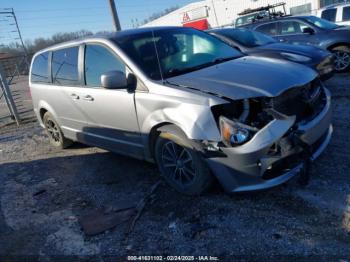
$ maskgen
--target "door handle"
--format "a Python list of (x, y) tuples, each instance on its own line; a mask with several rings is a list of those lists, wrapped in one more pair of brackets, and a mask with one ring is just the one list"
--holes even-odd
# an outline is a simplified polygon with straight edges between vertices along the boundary
[(92, 96), (88, 95), (87, 95), (83, 97), (84, 100), (89, 101), (93, 101), (94, 99)]
[(71, 94), (72, 99), (74, 100), (78, 100), (79, 98), (79, 96), (73, 93), (74, 94)]

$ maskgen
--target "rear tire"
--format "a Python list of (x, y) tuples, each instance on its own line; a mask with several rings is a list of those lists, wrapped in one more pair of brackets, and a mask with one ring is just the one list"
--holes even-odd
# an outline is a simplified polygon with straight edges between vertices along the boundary
[(47, 135), (48, 135), (50, 142), (50, 144), (57, 148), (59, 148), (63, 149), (69, 147), (74, 142), (64, 137), (63, 133), (54, 117), (48, 112), (46, 112), (43, 117), (43, 121)]
[(335, 58), (334, 67), (335, 65), (335, 71), (339, 73), (345, 72), (349, 70), (350, 68), (350, 48), (346, 46), (337, 46), (339, 47), (332, 48), (331, 51), (334, 54)]
[(162, 175), (167, 183), (181, 193), (188, 195), (199, 195), (208, 190), (212, 184), (213, 180), (211, 173), (200, 152), (199, 152), (190, 146), (183, 146), (186, 145), (190, 145), (188, 138), (182, 137), (181, 139), (184, 143), (179, 144), (171, 140), (160, 137), (158, 137), (155, 147), (155, 156), (158, 167)]

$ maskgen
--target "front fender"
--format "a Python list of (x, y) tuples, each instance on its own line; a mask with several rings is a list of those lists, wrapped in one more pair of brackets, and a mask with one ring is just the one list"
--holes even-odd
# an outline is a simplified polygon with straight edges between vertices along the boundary
[(149, 134), (152, 128), (160, 124), (165, 123), (170, 123), (180, 127), (189, 139), (201, 140), (216, 141), (220, 141), (220, 133), (217, 126), (209, 106), (200, 106), (202, 105), (185, 104), (181, 103), (174, 107), (170, 107), (159, 109), (149, 114), (143, 122), (141, 128), (141, 133), (145, 134)]

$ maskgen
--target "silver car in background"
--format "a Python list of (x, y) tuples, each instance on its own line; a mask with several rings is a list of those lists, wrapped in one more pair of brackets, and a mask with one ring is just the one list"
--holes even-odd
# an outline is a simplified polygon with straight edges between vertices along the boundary
[(57, 45), (38, 52), (33, 58), (30, 75), (30, 86), (35, 112), (40, 123), (46, 130), (53, 145), (63, 148), (77, 141), (138, 158), (156, 162), (165, 180), (178, 191), (187, 194), (199, 194), (208, 189), (216, 177), (227, 192), (238, 192), (264, 189), (276, 186), (287, 181), (298, 174), (326, 148), (332, 135), (330, 93), (319, 80), (315, 71), (302, 65), (269, 58), (247, 57), (215, 37), (191, 28), (161, 27), (129, 30), (106, 36), (98, 36)]

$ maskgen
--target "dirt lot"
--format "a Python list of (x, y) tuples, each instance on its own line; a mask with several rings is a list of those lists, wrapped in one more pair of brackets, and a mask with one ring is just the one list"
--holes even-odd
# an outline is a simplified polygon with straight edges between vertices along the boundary
[(137, 203), (159, 179), (159, 174), (154, 165), (118, 155), (99, 149), (76, 144), (73, 148), (62, 151), (51, 148), (43, 131), (36, 122), (28, 123), (18, 128), (10, 126), (0, 128), (0, 255), (97, 255), (101, 256), (150, 255), (208, 255), (217, 256), (228, 261), (233, 261), (229, 256), (234, 255), (244, 259), (255, 258), (260, 261), (258, 256), (289, 255), (305, 257), (313, 254), (316, 261), (350, 261), (350, 150), (349, 144), (350, 112), (350, 75), (340, 75), (327, 83), (334, 96), (333, 100), (335, 133), (329, 147), (313, 166), (311, 182), (306, 186), (301, 186), (294, 181), (275, 189), (263, 192), (228, 196), (218, 188), (201, 197), (186, 197), (178, 194), (162, 183), (149, 201), (131, 233), (126, 237), (129, 222), (122, 223), (113, 229), (95, 236), (87, 236), (81, 228), (78, 220), (97, 208), (105, 207), (108, 213), (125, 203)]

